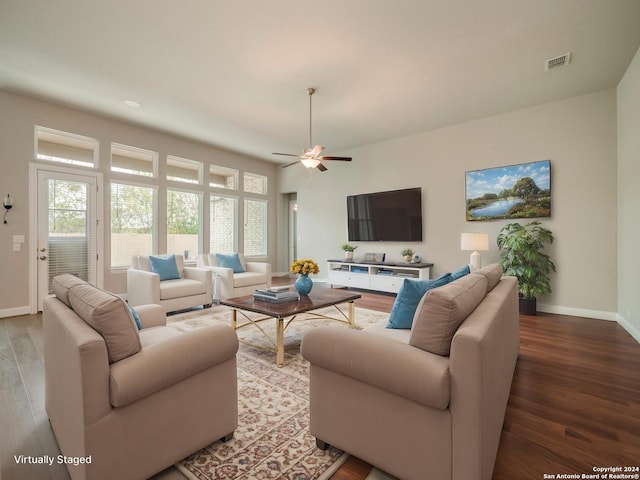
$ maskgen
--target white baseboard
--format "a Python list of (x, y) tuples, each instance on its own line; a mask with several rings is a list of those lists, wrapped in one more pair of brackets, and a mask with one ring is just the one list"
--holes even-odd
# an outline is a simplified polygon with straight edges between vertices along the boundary
[(30, 314), (30, 310), (29, 306), (25, 306), (21, 307), (17, 307), (6, 309), (1, 309), (0, 312), (0, 318), (13, 317), (13, 316), (26, 315)]
[(617, 322), (640, 344), (640, 330), (630, 323), (626, 318), (621, 315), (618, 315)]
[(640, 331), (629, 322), (626, 318), (615, 312), (610, 312), (594, 310), (573, 308), (543, 304), (538, 304), (537, 307), (538, 311), (542, 312), (589, 318), (616, 322), (620, 325), (640, 344)]
[(570, 307), (565, 307), (538, 303), (537, 306), (538, 311), (542, 312), (573, 316), (591, 318), (610, 321), (617, 321), (618, 317), (617, 312), (611, 312), (595, 310), (574, 308)]

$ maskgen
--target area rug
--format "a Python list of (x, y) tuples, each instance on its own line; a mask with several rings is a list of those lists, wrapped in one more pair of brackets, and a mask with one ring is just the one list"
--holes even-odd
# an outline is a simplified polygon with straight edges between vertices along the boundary
[[(300, 320), (290, 324), (285, 332), (285, 364), (279, 368), (275, 365), (275, 353), (242, 343), (237, 356), (238, 366), (239, 412), (238, 425), (233, 439), (225, 443), (218, 441), (193, 454), (175, 465), (187, 478), (196, 480), (231, 479), (258, 479), (327, 480), (342, 464), (349, 455), (333, 448), (323, 451), (315, 447), (315, 439), (309, 434), (308, 364), (299, 353), (299, 346), (305, 332), (322, 325), (339, 324), (322, 319)], [(231, 312), (227, 307), (217, 306), (210, 309), (198, 310), (172, 315), (167, 318), (167, 325), (182, 331), (192, 330), (215, 323), (231, 324)], [(258, 328), (252, 326), (237, 330), (238, 338), (254, 345), (267, 347), (269, 342)], [(357, 328), (388, 318), (389, 314), (356, 308), (355, 316)], [(275, 333), (275, 320), (261, 323), (267, 334)], [(332, 314), (333, 308), (323, 309), (322, 313)]]

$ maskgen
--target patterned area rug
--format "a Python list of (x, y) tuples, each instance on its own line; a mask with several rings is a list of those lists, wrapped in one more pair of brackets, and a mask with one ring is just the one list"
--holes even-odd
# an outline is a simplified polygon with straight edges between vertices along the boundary
[[(299, 346), (305, 331), (323, 325), (343, 325), (323, 319), (304, 320), (302, 316), (289, 324), (285, 332), (285, 364), (279, 369), (275, 363), (275, 353), (265, 349), (271, 344), (264, 334), (275, 338), (275, 321), (266, 321), (260, 324), (264, 332), (252, 325), (237, 331), (239, 339), (265, 348), (258, 348), (241, 343), (238, 355), (239, 413), (238, 426), (232, 440), (226, 443), (218, 441), (191, 455), (175, 466), (189, 478), (198, 480), (219, 479), (289, 479), (294, 480), (327, 479), (342, 465), (348, 455), (334, 448), (322, 451), (315, 447), (315, 439), (309, 434), (308, 364), (299, 353)], [(226, 307), (219, 306), (208, 309), (171, 315), (167, 319), (167, 325), (180, 330), (188, 331), (219, 322), (231, 324), (231, 311)], [(361, 327), (388, 318), (388, 314), (355, 307), (356, 326)], [(331, 307), (320, 312), (334, 317), (335, 309)]]

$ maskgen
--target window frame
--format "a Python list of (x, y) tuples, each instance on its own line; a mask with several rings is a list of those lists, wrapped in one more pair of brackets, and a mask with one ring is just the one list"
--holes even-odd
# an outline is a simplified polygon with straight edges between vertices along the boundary
[[(268, 176), (244, 171), (243, 174), (243, 192), (248, 193), (255, 195), (262, 195), (266, 196), (268, 193)], [(259, 181), (262, 187), (262, 191), (247, 190), (247, 178), (252, 178)]]
[[(268, 226), (269, 206), (269, 202), (267, 198), (244, 197), (243, 200), (243, 252), (246, 258), (263, 258), (268, 256)], [(264, 204), (263, 217), (263, 229), (262, 234), (263, 238), (262, 251), (259, 253), (247, 254), (247, 207), (249, 202)]]
[[(168, 154), (166, 157), (165, 166), (165, 177), (167, 181), (191, 185), (203, 185), (203, 162), (189, 159), (175, 155)], [(170, 164), (171, 161), (175, 162), (195, 166), (196, 175), (197, 177), (195, 181), (192, 181), (184, 176), (184, 178), (178, 177), (170, 176), (169, 171), (171, 167), (180, 168)]]
[(212, 231), (213, 223), (212, 218), (213, 212), (212, 203), (215, 197), (219, 197), (231, 200), (233, 201), (233, 224), (232, 247), (232, 252), (237, 252), (239, 244), (239, 208), (240, 198), (236, 195), (226, 195), (213, 192), (210, 192), (208, 205), (209, 207), (209, 240), (208, 247), (209, 253), (227, 253), (214, 249), (214, 245), (212, 243)]
[[(198, 228), (197, 251), (188, 259), (190, 260), (196, 257), (198, 253), (202, 251), (204, 243), (203, 235), (204, 203), (204, 191), (177, 188), (173, 187), (167, 187), (164, 189), (165, 193), (165, 202), (166, 212), (165, 210), (167, 228), (165, 232), (165, 241), (167, 246), (167, 250), (169, 253), (169, 236), (170, 234), (168, 230), (169, 220), (169, 192), (175, 192), (198, 196), (198, 221), (197, 219)], [(177, 254), (182, 252), (173, 252)]]
[[(74, 168), (79, 168), (97, 170), (99, 167), (99, 155), (100, 143), (98, 139), (82, 135), (54, 129), (38, 125), (34, 125), (34, 160)], [(92, 163), (80, 160), (43, 154), (40, 154), (39, 145), (41, 139), (39, 133), (68, 140), (68, 143), (60, 143), (49, 141), (49, 143), (56, 144), (66, 147), (74, 148), (74, 143), (88, 143), (92, 144), (92, 152), (91, 159)], [(43, 138), (42, 141), (48, 141)]]
[[(234, 191), (239, 191), (239, 170), (234, 168), (228, 167), (223, 166), (211, 163), (209, 166), (209, 170), (206, 185), (209, 188), (220, 189)], [(213, 185), (210, 180), (212, 173), (212, 169), (216, 169), (222, 171), (222, 175), (226, 170), (231, 174), (226, 177), (228, 178), (233, 178), (233, 187), (220, 186), (219, 184)]]
[(145, 188), (152, 190), (152, 223), (151, 228), (152, 242), (152, 250), (149, 255), (158, 253), (158, 237), (159, 233), (158, 222), (158, 209), (160, 185), (148, 184), (122, 180), (117, 178), (109, 178), (109, 218), (108, 223), (110, 247), (109, 251), (110, 261), (110, 271), (127, 270), (131, 264), (113, 266), (113, 250), (112, 211), (113, 205), (112, 201), (113, 189), (113, 184), (125, 185), (130, 187)]
[[(158, 179), (159, 159), (158, 152), (155, 151), (114, 142), (110, 142), (110, 173), (135, 178), (137, 177), (149, 179)], [(134, 154), (150, 154), (152, 169), (150, 176), (140, 171), (133, 171), (129, 172), (120, 170), (114, 170), (113, 161), (114, 147), (123, 150), (131, 152)], [(135, 156), (130, 158), (135, 159)]]

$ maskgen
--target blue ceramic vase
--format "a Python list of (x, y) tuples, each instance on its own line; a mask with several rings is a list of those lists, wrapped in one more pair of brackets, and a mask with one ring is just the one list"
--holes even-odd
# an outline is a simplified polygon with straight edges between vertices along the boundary
[(300, 295), (308, 295), (313, 287), (313, 281), (306, 275), (300, 274), (294, 285), (296, 289)]

